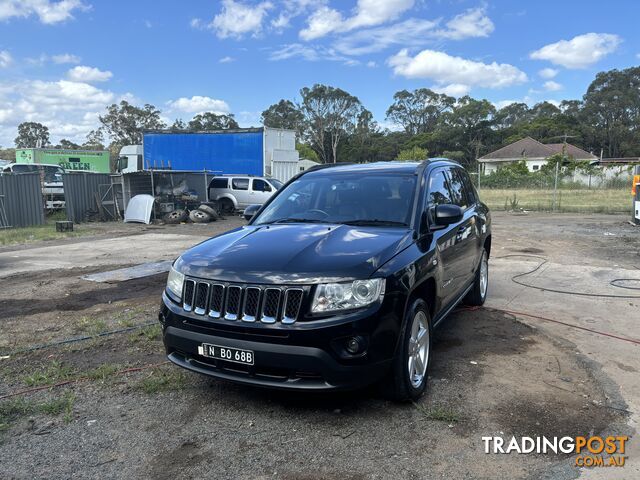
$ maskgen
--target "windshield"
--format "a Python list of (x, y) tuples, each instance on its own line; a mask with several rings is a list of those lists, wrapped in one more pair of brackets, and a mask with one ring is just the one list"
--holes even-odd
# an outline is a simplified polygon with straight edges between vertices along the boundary
[(404, 226), (409, 225), (415, 186), (415, 176), (410, 174), (400, 175), (396, 173), (325, 173), (321, 175), (304, 175), (279, 192), (277, 196), (256, 219), (253, 224), (306, 222), (315, 223), (341, 223), (358, 225)]
[(269, 183), (273, 186), (274, 186), (276, 190), (280, 190), (283, 186), (283, 183), (280, 181), (276, 179), (269, 179)]

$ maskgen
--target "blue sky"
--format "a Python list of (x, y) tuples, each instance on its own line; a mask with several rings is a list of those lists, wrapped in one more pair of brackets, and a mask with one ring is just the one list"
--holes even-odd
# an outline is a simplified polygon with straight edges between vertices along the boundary
[(0, 0), (0, 146), (11, 146), (20, 121), (38, 121), (49, 126), (53, 142), (63, 138), (82, 141), (106, 105), (124, 99), (137, 103), (152, 103), (161, 109), (167, 122), (179, 117), (187, 120), (200, 111), (232, 112), (243, 126), (258, 125), (260, 112), (281, 98), (297, 99), (299, 88), (321, 82), (342, 88), (359, 97), (381, 125), (394, 128), (385, 121), (385, 112), (397, 90), (427, 87), (457, 96), (467, 93), (476, 98), (486, 98), (499, 106), (512, 101), (534, 102), (580, 98), (598, 71), (640, 65), (640, 42), (637, 33), (640, 3), (633, 0), (603, 1), (421, 0), (251, 0), (192, 1)]

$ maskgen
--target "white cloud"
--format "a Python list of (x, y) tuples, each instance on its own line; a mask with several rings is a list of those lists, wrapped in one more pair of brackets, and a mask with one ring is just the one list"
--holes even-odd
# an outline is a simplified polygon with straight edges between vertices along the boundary
[(226, 56), (221, 58), (217, 61), (220, 63), (230, 63), (236, 60), (234, 58), (230, 56)]
[(545, 79), (551, 79), (555, 77), (559, 72), (557, 69), (549, 68), (546, 68), (542, 69), (538, 72), (539, 76)]
[(298, 43), (282, 45), (278, 50), (271, 52), (268, 60), (277, 61), (298, 57), (308, 61), (335, 61), (342, 62), (346, 65), (351, 66), (358, 65), (360, 62), (340, 54), (333, 49), (319, 46), (315, 47)]
[(87, 133), (98, 126), (97, 115), (102, 113), (107, 105), (126, 97), (85, 83), (66, 80), (53, 81), (29, 80), (23, 80), (15, 83), (0, 83), (0, 104), (2, 108), (0, 115), (0, 145), (12, 145), (16, 134), (18, 124), (25, 121), (33, 121), (43, 123), (49, 127), (52, 139), (54, 143), (63, 137), (79, 143), (83, 142)]
[(57, 64), (76, 64), (80, 62), (81, 61), (80, 57), (77, 56), (72, 54), (66, 53), (62, 54), (54, 55), (51, 57), (53, 62)]
[(483, 6), (479, 8), (469, 9), (463, 13), (456, 16), (446, 24), (447, 29), (440, 32), (442, 37), (457, 40), (468, 38), (482, 37), (486, 37), (494, 31), (494, 25), (490, 18), (486, 15), (486, 10)]
[(544, 82), (543, 87), (544, 87), (546, 91), (558, 91), (562, 89), (563, 87), (561, 84), (552, 80), (551, 80)]
[(269, 9), (273, 8), (273, 4), (269, 1), (264, 1), (256, 5), (249, 5), (233, 0), (222, 0), (222, 11), (215, 16), (208, 28), (213, 28), (219, 38), (226, 38), (231, 37), (240, 38), (245, 34), (250, 33), (255, 36), (261, 32), (263, 20), (266, 16)]
[(514, 103), (518, 103), (521, 101), (517, 100), (502, 100), (500, 101), (492, 102), (496, 109), (499, 110), (505, 107)]
[(0, 68), (6, 68), (10, 66), (13, 62), (13, 58), (11, 54), (6, 50), (1, 50), (0, 53)]
[(573, 69), (585, 68), (597, 62), (617, 49), (622, 40), (619, 36), (613, 34), (599, 33), (589, 33), (577, 36), (570, 40), (562, 40), (555, 43), (549, 44), (531, 53), (529, 58), (540, 60), (547, 60), (554, 64), (562, 66), (566, 68)]
[(308, 18), (307, 27), (299, 31), (300, 38), (307, 41), (323, 37), (332, 32), (345, 32), (359, 28), (379, 25), (394, 20), (407, 10), (413, 7), (415, 0), (358, 0), (352, 16), (345, 19), (339, 11), (326, 6), (321, 6)]
[(377, 67), (377, 63), (374, 61), (368, 61), (366, 64), (366, 66), (370, 68), (374, 68)]
[(111, 71), (103, 71), (95, 67), (83, 66), (75, 66), (67, 72), (67, 77), (71, 80), (78, 82), (83, 82), (90, 83), (107, 81), (112, 78), (113, 75)]
[(0, 3), (0, 20), (7, 20), (16, 17), (28, 17), (34, 15), (38, 17), (41, 23), (48, 24), (53, 24), (62, 22), (74, 18), (72, 14), (73, 10), (85, 10), (90, 8), (79, 0), (62, 0), (58, 1), (52, 0), (2, 0)]
[(415, 57), (411, 57), (407, 49), (403, 49), (397, 54), (388, 59), (388, 63), (393, 69), (394, 73), (408, 78), (418, 78), (431, 79), (437, 82), (437, 88), (445, 88), (449, 87), (450, 91), (462, 91), (462, 86), (472, 87), (476, 86), (488, 88), (499, 88), (527, 82), (526, 74), (513, 65), (493, 63), (489, 64), (448, 55), (447, 53), (431, 50), (424, 50), (418, 53)]
[(217, 114), (225, 114), (230, 112), (229, 106), (225, 101), (216, 99), (206, 96), (192, 96), (191, 98), (183, 97), (167, 102), (167, 104), (171, 109), (187, 113), (191, 113), (193, 114), (205, 112), (213, 112)]
[(420, 46), (429, 41), (432, 40), (437, 22), (428, 20), (418, 19), (410, 19), (387, 26), (368, 29), (363, 30), (350, 34), (338, 39), (335, 43), (335, 48), (344, 54), (349, 55), (361, 55), (380, 51), (395, 45), (401, 45), (404, 47), (413, 47)]
[(450, 84), (442, 86), (435, 86), (431, 89), (438, 93), (442, 93), (450, 96), (457, 97), (461, 97), (466, 95), (470, 92), (471, 86), (464, 84), (457, 84), (453, 83), (455, 84)]

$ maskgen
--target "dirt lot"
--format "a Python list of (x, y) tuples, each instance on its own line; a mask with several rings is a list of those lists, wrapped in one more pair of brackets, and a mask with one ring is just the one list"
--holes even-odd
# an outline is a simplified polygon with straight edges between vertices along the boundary
[[(568, 455), (485, 455), (481, 436), (622, 434), (633, 435), (638, 427), (640, 346), (628, 339), (640, 339), (639, 298), (617, 298), (638, 293), (608, 285), (613, 278), (640, 278), (640, 229), (626, 225), (624, 216), (512, 215), (498, 212), (495, 216), (490, 295), (485, 309), (458, 309), (438, 334), (428, 392), (417, 404), (399, 405), (385, 400), (375, 389), (340, 395), (302, 395), (247, 388), (195, 375), (165, 364), (155, 317), (165, 274), (117, 283), (94, 283), (80, 278), (87, 274), (174, 257), (190, 245), (244, 222), (232, 219), (204, 226), (149, 227), (115, 224), (88, 237), (0, 248), (0, 396), (33, 389), (38, 391), (0, 399), (0, 478), (199, 478), (216, 476), (222, 478), (565, 478), (586, 477), (631, 478), (639, 476), (640, 449), (635, 438), (630, 441), (625, 470), (578, 470)], [(587, 294), (579, 296), (518, 285), (510, 277), (533, 269), (546, 259), (547, 263), (520, 280), (536, 287)], [(27, 351), (32, 346), (89, 336), (86, 340)], [(616, 298), (595, 298), (592, 294), (609, 294)]]

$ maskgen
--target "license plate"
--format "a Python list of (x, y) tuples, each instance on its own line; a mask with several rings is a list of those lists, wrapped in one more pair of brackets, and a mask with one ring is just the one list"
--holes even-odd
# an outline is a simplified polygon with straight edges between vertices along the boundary
[(252, 351), (226, 347), (204, 343), (197, 347), (199, 355), (206, 357), (237, 363), (248, 365), (254, 365), (254, 352)]

